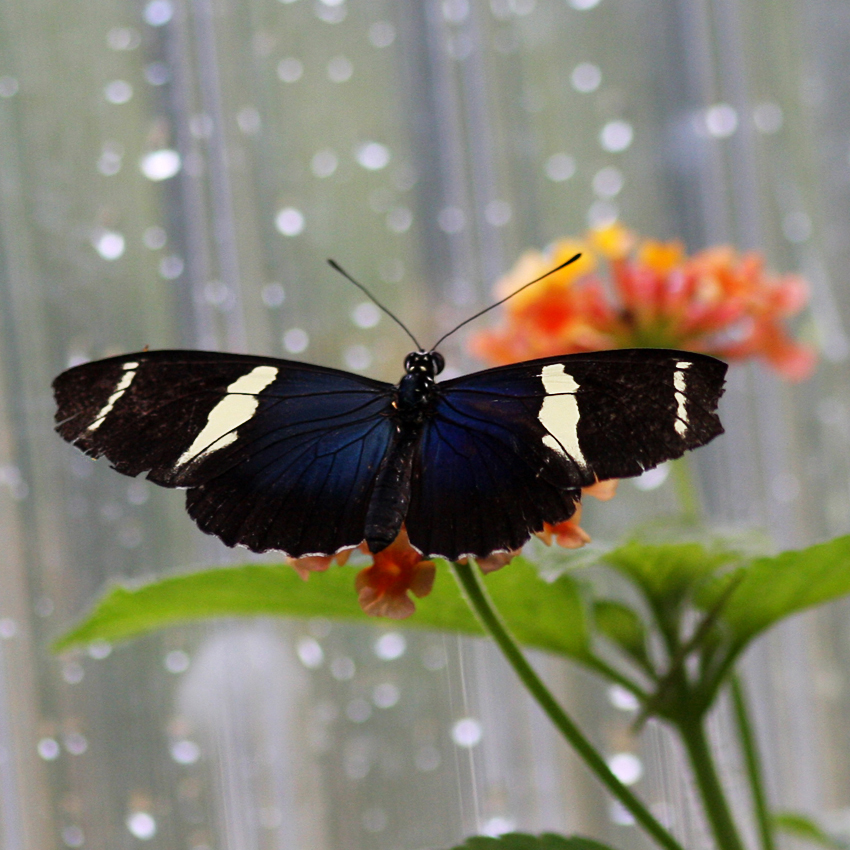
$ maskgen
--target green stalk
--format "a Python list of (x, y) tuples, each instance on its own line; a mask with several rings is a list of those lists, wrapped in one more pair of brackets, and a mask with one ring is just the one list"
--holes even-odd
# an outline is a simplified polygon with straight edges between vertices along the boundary
[(660, 845), (668, 850), (684, 850), (671, 835), (652, 815), (636, 796), (616, 778), (598, 752), (554, 698), (528, 662), (496, 612), (470, 564), (453, 563), (454, 573), (471, 607), (487, 633), (493, 638), (512, 667), (531, 695), (597, 778), (624, 807), (632, 814), (635, 819)]
[(692, 523), (698, 522), (701, 515), (701, 506), (689, 464), (689, 458), (684, 456), (670, 462), (673, 483), (678, 501), (680, 505), (683, 519)]
[(733, 674), (731, 678), (731, 690), (735, 720), (744, 755), (747, 773), (763, 850), (775, 850), (775, 842), (771, 820), (762, 779), (763, 775), (760, 758), (753, 733), (753, 729), (742, 685), (737, 675)]
[(695, 717), (684, 714), (673, 720), (685, 745), (703, 803), (705, 812), (718, 846), (722, 850), (745, 850), (739, 836), (712, 759), (701, 716)]

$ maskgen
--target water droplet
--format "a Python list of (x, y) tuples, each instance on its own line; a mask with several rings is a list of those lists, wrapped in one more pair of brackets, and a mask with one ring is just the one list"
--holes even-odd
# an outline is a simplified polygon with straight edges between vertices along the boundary
[(200, 756), (200, 747), (194, 742), (187, 739), (174, 742), (171, 747), (170, 752), (172, 759), (179, 764), (187, 765), (196, 763)]
[(170, 149), (161, 149), (148, 153), (140, 159), (139, 166), (143, 174), (152, 181), (159, 181), (174, 177), (181, 169), (181, 158), (177, 151)]
[(64, 736), (63, 745), (70, 755), (82, 755), (88, 750), (88, 742), (84, 735), (78, 732), (73, 732)]
[(485, 821), (481, 828), (481, 834), (494, 838), (514, 831), (516, 827), (516, 823), (513, 819), (502, 816), (494, 816)]
[(549, 157), (545, 165), (545, 171), (548, 178), (555, 182), (562, 182), (568, 179), (574, 175), (576, 170), (575, 158), (565, 153), (556, 153)]
[(615, 167), (606, 167), (598, 171), (594, 176), (592, 182), (593, 189), (597, 196), (603, 198), (609, 198), (614, 197), (622, 190), (624, 183), (624, 177), (621, 171)]
[(166, 24), (173, 18), (173, 7), (170, 0), (150, 0), (144, 10), (144, 19), (149, 25), (158, 27)]
[(309, 344), (309, 337), (306, 331), (300, 328), (291, 328), (284, 333), (282, 339), (283, 346), (289, 353), (300, 353), (306, 350)]
[(5, 75), (0, 77), (0, 97), (4, 98), (12, 98), (19, 90), (19, 83), (16, 77)]
[(622, 120), (616, 120), (607, 123), (603, 128), (600, 134), (600, 144), (606, 151), (613, 152), (620, 152), (627, 149), (632, 144), (634, 133), (633, 128), (631, 124)]
[(124, 254), (125, 248), (125, 240), (124, 235), (116, 231), (106, 230), (100, 230), (92, 240), (93, 246), (97, 252), (103, 259), (111, 261), (117, 260)]
[(476, 719), (471, 717), (467, 717), (456, 722), (453, 726), (451, 732), (451, 736), (454, 742), (459, 746), (466, 748), (471, 748), (475, 746), (480, 742), (483, 732), (480, 722)]
[(275, 225), (277, 229), (282, 235), (289, 236), (294, 236), (298, 235), (303, 231), (305, 224), (305, 219), (303, 213), (295, 207), (287, 207), (278, 211), (275, 220)]
[(343, 355), (345, 363), (348, 369), (355, 372), (361, 372), (367, 369), (373, 361), (373, 356), (369, 348), (362, 344), (354, 344), (346, 348)]
[(388, 709), (394, 706), (398, 703), (400, 696), (400, 692), (397, 686), (391, 683), (381, 683), (374, 688), (372, 695), (372, 700), (376, 707), (384, 709)]
[(732, 135), (736, 131), (738, 124), (738, 118), (737, 111), (730, 105), (725, 103), (721, 103), (709, 107), (705, 112), (704, 120), (706, 129), (709, 135), (716, 138), (726, 138)]
[(162, 278), (168, 280), (173, 280), (177, 278), (182, 274), (184, 267), (184, 262), (182, 258), (175, 255), (164, 257), (160, 262), (159, 269), (159, 273)]
[(113, 50), (120, 51), (131, 50), (137, 48), (141, 42), (141, 37), (138, 31), (129, 27), (114, 27), (107, 32), (106, 41), (108, 47)]
[(299, 80), (303, 74), (303, 65), (301, 61), (294, 57), (287, 57), (279, 61), (277, 68), (277, 73), (278, 77), (282, 82), (289, 83), (293, 83)]
[(365, 699), (359, 698), (350, 701), (346, 707), (346, 715), (351, 722), (360, 723), (365, 722), (371, 716), (372, 707)]
[(407, 644), (404, 635), (398, 632), (389, 632), (382, 635), (375, 641), (374, 648), (375, 655), (380, 659), (386, 661), (394, 660), (399, 658), (406, 652)]
[(389, 230), (396, 233), (403, 233), (407, 231), (412, 224), (413, 216), (412, 212), (406, 207), (399, 206), (389, 210), (386, 216), (386, 224)]
[(396, 35), (395, 27), (389, 21), (377, 21), (370, 26), (368, 33), (368, 37), (371, 44), (377, 48), (384, 48), (389, 46), (394, 42)]
[(132, 98), (133, 94), (132, 86), (127, 82), (123, 80), (115, 80), (107, 84), (104, 90), (104, 96), (109, 103), (120, 105), (126, 103)]
[(112, 651), (112, 646), (108, 641), (98, 640), (88, 645), (87, 650), (89, 656), (95, 660), (102, 660), (108, 657)]
[(322, 149), (314, 154), (311, 160), (311, 171), (316, 177), (323, 178), (331, 176), (336, 170), (338, 166), (338, 158), (335, 152), (330, 149)]
[(391, 153), (388, 147), (378, 142), (368, 142), (360, 146), (356, 152), (356, 159), (361, 166), (369, 170), (380, 170), (387, 166), (391, 159)]
[(264, 304), (270, 308), (278, 308), (285, 302), (285, 291), (283, 285), (277, 282), (272, 282), (263, 287), (261, 291), (261, 298)]
[(324, 0), (320, 0), (314, 7), (314, 12), (319, 19), (330, 24), (337, 24), (342, 22), (347, 17), (347, 9), (343, 2), (331, 5)]
[(141, 840), (149, 840), (155, 836), (157, 828), (155, 819), (148, 813), (141, 810), (130, 815), (126, 821), (126, 825), (129, 831), (137, 838)]
[(784, 122), (784, 117), (783, 112), (780, 106), (773, 102), (764, 102), (756, 105), (753, 110), (753, 121), (755, 126), (758, 131), (766, 134), (772, 134), (778, 132), (781, 128)]
[(65, 682), (72, 685), (80, 683), (84, 677), (84, 670), (81, 663), (74, 661), (64, 663), (62, 670), (62, 677)]
[(330, 60), (327, 67), (327, 74), (330, 81), (337, 83), (342, 83), (348, 81), (353, 74), (353, 64), (346, 56), (337, 56)]
[(379, 308), (373, 302), (362, 302), (355, 307), (351, 314), (352, 321), (358, 327), (366, 329), (374, 327), (379, 323), (381, 315)]
[(165, 669), (172, 674), (177, 674), (185, 672), (190, 667), (190, 657), (184, 650), (170, 650), (165, 657), (164, 662)]
[(236, 118), (237, 123), (241, 132), (247, 135), (255, 135), (262, 129), (262, 122), (260, 114), (257, 108), (253, 106), (247, 106), (238, 111)]
[(612, 800), (609, 806), (609, 815), (612, 822), (618, 825), (627, 826), (635, 825), (635, 817), (617, 800)]
[(595, 64), (588, 62), (584, 62), (576, 66), (573, 71), (571, 77), (571, 82), (574, 89), (581, 93), (590, 93), (598, 89), (601, 83), (602, 78), (601, 69)]
[(144, 71), (144, 75), (146, 80), (150, 85), (159, 86), (163, 85), (169, 81), (171, 77), (170, 71), (167, 65), (163, 62), (152, 62), (145, 66)]
[(634, 486), (643, 491), (650, 491), (658, 488), (667, 480), (670, 470), (670, 465), (665, 463), (653, 469), (647, 470), (638, 477), (632, 479)]
[(349, 681), (355, 676), (356, 668), (353, 660), (348, 657), (342, 656), (334, 659), (331, 663), (330, 668), (332, 677), (339, 681)]
[(42, 759), (49, 761), (55, 760), (59, 756), (61, 751), (58, 743), (53, 737), (47, 737), (40, 739), (37, 745), (37, 752)]
[(600, 200), (593, 203), (589, 209), (587, 214), (588, 224), (591, 228), (604, 228), (614, 223), (619, 218), (619, 208), (615, 203), (605, 200)]
[(70, 825), (63, 828), (61, 834), (63, 842), (67, 847), (75, 848), (82, 847), (85, 841), (85, 837), (82, 829), (76, 825)]
[(468, 18), (470, 9), (468, 0), (443, 0), (442, 7), (442, 13), (445, 20), (454, 24), (460, 24)]
[(303, 637), (297, 642), (296, 652), (303, 665), (309, 669), (316, 669), (323, 663), (324, 657), (324, 653), (319, 643), (315, 639), (308, 637)]
[(628, 785), (635, 784), (643, 775), (643, 766), (641, 760), (633, 753), (624, 752), (616, 754), (608, 760), (608, 766), (611, 771), (623, 784)]

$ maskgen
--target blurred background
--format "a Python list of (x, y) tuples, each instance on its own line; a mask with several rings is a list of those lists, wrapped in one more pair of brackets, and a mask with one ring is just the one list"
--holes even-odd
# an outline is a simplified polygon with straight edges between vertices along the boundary
[[(222, 349), (303, 359), (396, 382), (409, 342), (399, 329), (324, 263), (332, 256), (402, 317), (425, 345), (488, 302), (491, 287), (525, 249), (617, 219), (649, 237), (683, 239), (692, 251), (718, 242), (761, 251), (776, 272), (801, 271), (811, 283), (811, 305), (799, 328), (824, 355), (813, 379), (791, 387), (759, 367), (733, 367), (721, 413), (728, 433), (697, 458), (704, 500), (715, 522), (764, 531), (778, 548), (808, 544), (850, 530), (850, 390), (847, 379), (850, 246), (850, 6), (830, 0), (427, 0), (399, 3), (386, 0), (0, 0), (0, 673), (0, 834), (7, 850), (72, 847), (214, 850), (406, 850), (448, 847), (470, 834), (550, 830), (590, 834), (624, 848), (650, 846), (621, 810), (612, 806), (514, 684), (506, 665), (482, 642), (325, 622), (233, 621), (176, 629), (124, 645), (55, 657), (48, 646), (110, 583), (247, 560), (198, 531), (182, 510), (182, 496), (119, 476), (64, 444), (53, 432), (52, 377), (72, 364), (150, 346)], [(744, 662), (774, 804), (818, 815), (831, 829), (850, 831), (850, 637), (844, 605), (784, 625), (750, 652)], [(540, 667), (620, 773), (689, 848), (711, 847), (679, 753), (658, 725), (636, 740), (629, 732), (634, 706), (578, 670), (539, 655)], [(624, 484), (613, 503), (588, 507), (583, 525), (597, 539), (608, 540), (674, 506), (672, 490), (658, 480)], [(464, 330), (444, 345), (451, 375), (476, 366), (464, 352)], [(712, 726), (721, 754), (733, 744), (722, 704)], [(726, 781), (739, 783), (739, 764), (727, 757)]]

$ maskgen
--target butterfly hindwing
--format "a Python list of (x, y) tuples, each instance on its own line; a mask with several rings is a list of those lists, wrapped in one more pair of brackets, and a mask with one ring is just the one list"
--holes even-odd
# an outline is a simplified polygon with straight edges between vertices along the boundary
[(412, 543), (423, 551), (454, 558), (464, 554), (488, 555), (492, 551), (517, 549), (545, 521), (554, 524), (572, 516), (580, 489), (598, 480), (633, 476), (707, 442), (723, 430), (715, 412), (727, 367), (718, 360), (697, 354), (644, 349), (572, 355), (505, 366), (443, 382), (433, 417), (426, 423), (416, 458), (407, 528)]
[(385, 455), (393, 428), (385, 414), (392, 401), (392, 386), (336, 370), (282, 360), (205, 352), (161, 351), (122, 356), (77, 367), (61, 374), (54, 384), (58, 404), (57, 427), (62, 436), (94, 457), (106, 456), (117, 470), (132, 476), (146, 471), (150, 479), (167, 487), (188, 487), (187, 510), (203, 530), (218, 535), (227, 545), (242, 544), (254, 550), (279, 549), (291, 555), (330, 553), (362, 541), (365, 514), (377, 467)]

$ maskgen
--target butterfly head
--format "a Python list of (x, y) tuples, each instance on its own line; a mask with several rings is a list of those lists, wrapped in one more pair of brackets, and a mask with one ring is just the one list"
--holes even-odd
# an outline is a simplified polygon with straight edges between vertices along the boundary
[(423, 375), (433, 380), (445, 368), (445, 361), (442, 355), (436, 351), (432, 350), (430, 351), (417, 351), (409, 353), (405, 359), (404, 366), (406, 374), (411, 375)]

